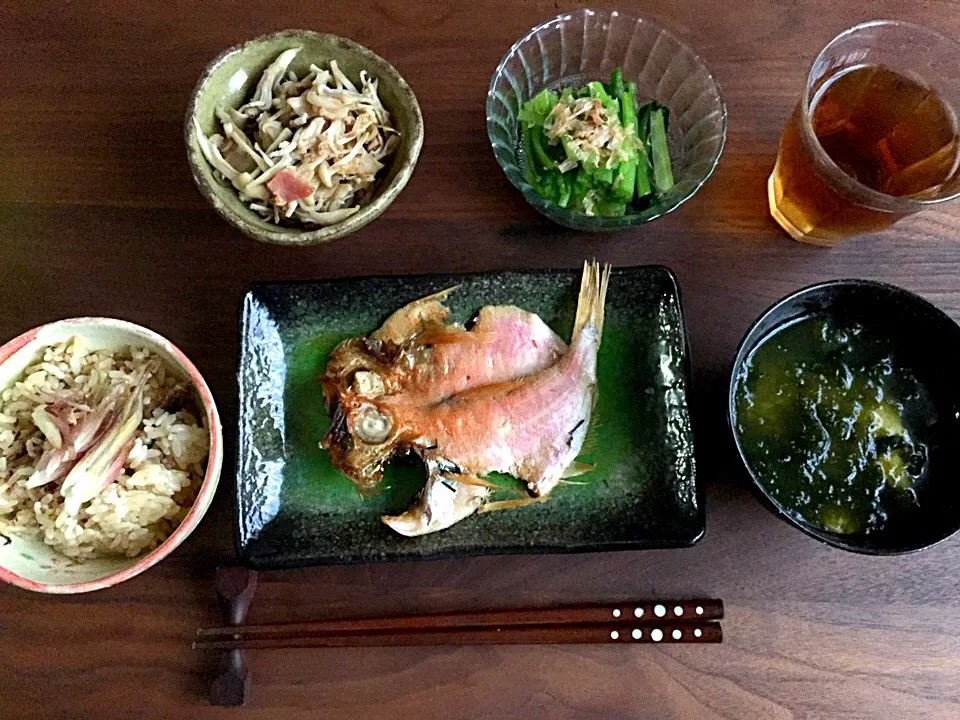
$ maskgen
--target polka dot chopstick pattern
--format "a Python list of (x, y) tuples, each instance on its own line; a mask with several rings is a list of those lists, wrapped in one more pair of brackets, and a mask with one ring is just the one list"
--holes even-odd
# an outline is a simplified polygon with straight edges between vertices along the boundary
[(722, 641), (722, 630), (718, 621), (724, 617), (723, 603), (719, 600), (697, 600), (693, 601), (665, 601), (649, 603), (628, 603), (610, 607), (608, 617), (611, 622), (624, 624), (628, 627), (624, 629), (617, 627), (609, 631), (609, 641), (626, 643), (641, 642), (656, 644), (695, 643), (717, 643)]

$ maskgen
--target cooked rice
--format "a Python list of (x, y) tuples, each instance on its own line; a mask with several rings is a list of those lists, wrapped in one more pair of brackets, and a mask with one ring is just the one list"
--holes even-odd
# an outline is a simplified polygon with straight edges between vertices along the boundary
[(34, 488), (25, 487), (43, 453), (53, 447), (31, 418), (34, 409), (68, 393), (75, 401), (78, 394), (90, 406), (109, 386), (133, 382), (156, 355), (143, 348), (127, 347), (112, 352), (89, 350), (79, 337), (44, 349), (42, 357), (29, 367), (15, 383), (0, 393), (0, 533), (37, 537), (67, 556), (79, 561), (102, 556), (135, 556), (160, 545), (186, 517), (203, 479), (210, 443), (209, 432), (199, 423), (193, 401), (180, 408), (163, 409), (175, 395), (184, 396), (184, 383), (159, 364), (159, 369), (148, 378), (144, 392), (144, 417), (120, 476), (74, 514), (68, 513), (57, 482)]

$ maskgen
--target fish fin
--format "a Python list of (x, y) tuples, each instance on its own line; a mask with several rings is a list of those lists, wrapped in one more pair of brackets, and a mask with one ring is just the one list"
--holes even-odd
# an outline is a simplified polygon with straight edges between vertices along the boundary
[(561, 478), (569, 478), (574, 477), (591, 472), (595, 469), (595, 466), (574, 460), (571, 465), (566, 468), (561, 475)]
[(544, 502), (549, 498), (545, 495), (543, 496), (499, 501), (482, 504), (476, 512), (479, 514), (507, 509), (511, 509), (523, 507)]
[(466, 331), (448, 327), (442, 328), (434, 328), (427, 330), (417, 337), (417, 343), (424, 345), (469, 344), (481, 344), (494, 342), (496, 338), (495, 332), (481, 331)]
[(486, 480), (475, 475), (458, 475), (454, 476), (450, 475), (445, 475), (445, 478), (449, 480), (453, 480), (462, 484), (496, 490), (502, 490), (506, 488)]
[(433, 324), (442, 323), (449, 315), (449, 309), (442, 302), (460, 286), (457, 285), (416, 300), (395, 311), (380, 327), (369, 336), (372, 340), (383, 340), (390, 341), (400, 344), (423, 331), (427, 327)]
[(610, 264), (604, 265), (602, 269), (596, 261), (584, 262), (584, 265), (571, 343), (572, 346), (584, 327), (592, 324), (596, 329), (598, 337), (602, 335), (604, 320), (604, 308), (610, 272)]
[(600, 423), (594, 421), (596, 416), (595, 413), (591, 413), (591, 421), (589, 425), (580, 449), (580, 454), (589, 454), (595, 449), (598, 441)]
[(444, 301), (454, 292), (460, 287), (460, 284), (457, 284), (428, 296), (426, 299), (431, 299), (440, 302)]

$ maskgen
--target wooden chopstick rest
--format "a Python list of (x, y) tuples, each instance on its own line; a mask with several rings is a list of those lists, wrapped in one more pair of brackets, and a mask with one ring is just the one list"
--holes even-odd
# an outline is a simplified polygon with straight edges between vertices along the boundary
[[(241, 626), (245, 619), (256, 590), (257, 576), (255, 572), (239, 567), (218, 568), (216, 572), (215, 587), (225, 620), (232, 626)], [(212, 705), (219, 706), (240, 706), (245, 705), (250, 693), (252, 679), (241, 648), (227, 647), (221, 662), (220, 673), (212, 682), (209, 692), (209, 698)]]

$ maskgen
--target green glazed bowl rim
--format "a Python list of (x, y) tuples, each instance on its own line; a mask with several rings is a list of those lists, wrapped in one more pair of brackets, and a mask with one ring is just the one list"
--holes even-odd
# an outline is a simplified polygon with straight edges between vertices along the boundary
[[(560, 14), (535, 26), (516, 41), (502, 58), (491, 78), (487, 94), (486, 113), (487, 134), (498, 164), (511, 183), (534, 209), (560, 225), (574, 229), (597, 231), (604, 231), (624, 229), (649, 222), (672, 212), (698, 192), (715, 171), (726, 144), (728, 124), (727, 106), (720, 84), (704, 59), (689, 46), (661, 24), (639, 14), (617, 10), (584, 7)], [(719, 105), (720, 141), (710, 165), (687, 192), (670, 197), (669, 201), (654, 205), (641, 212), (617, 217), (590, 216), (564, 208), (541, 196), (524, 178), (518, 167), (506, 167), (496, 151), (497, 143), (491, 109), (495, 96), (495, 88), (508, 63), (524, 44), (544, 30), (577, 17), (599, 14), (621, 17), (638, 23), (642, 22), (663, 34), (689, 53), (702, 66), (715, 89)]]
[[(288, 246), (308, 246), (328, 242), (355, 232), (377, 218), (393, 201), (406, 185), (412, 175), (422, 148), (424, 136), (423, 116), (413, 90), (394, 67), (386, 60), (361, 44), (338, 35), (309, 30), (287, 29), (262, 35), (232, 46), (218, 54), (204, 69), (191, 94), (184, 121), (184, 135), (188, 162), (195, 184), (221, 217), (249, 237), (263, 242)], [(217, 190), (234, 191), (231, 187), (212, 182), (209, 175), (202, 172), (198, 164), (199, 151), (196, 129), (193, 122), (199, 100), (211, 78), (227, 59), (244, 52), (254, 46), (279, 39), (305, 37), (320, 41), (332, 41), (340, 45), (348, 52), (360, 58), (378, 78), (386, 76), (396, 84), (402, 104), (414, 114), (413, 135), (404, 146), (403, 154), (395, 159), (401, 166), (389, 184), (382, 188), (372, 202), (362, 206), (360, 210), (339, 223), (314, 229), (281, 228), (267, 229), (260, 224), (261, 218), (252, 211), (238, 212), (223, 201), (217, 194)]]

